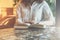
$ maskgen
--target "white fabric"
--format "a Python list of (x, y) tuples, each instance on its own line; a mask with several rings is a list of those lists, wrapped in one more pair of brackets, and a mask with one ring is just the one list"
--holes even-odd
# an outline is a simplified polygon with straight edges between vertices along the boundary
[[(32, 4), (31, 9), (28, 8), (23, 6), (22, 4), (19, 5), (17, 9), (18, 18), (18, 22), (23, 23), (21, 22), (27, 21), (31, 21), (29, 20), (34, 21), (36, 23), (38, 23), (42, 21), (46, 21), (50, 20), (54, 21), (54, 18), (52, 13), (46, 1), (43, 1), (43, 2), (39, 4), (40, 3), (35, 2)], [(23, 19), (21, 16), (21, 15), (23, 12), (25, 16), (24, 17)], [(33, 20), (32, 20), (32, 16), (34, 15), (33, 19), (34, 18)]]

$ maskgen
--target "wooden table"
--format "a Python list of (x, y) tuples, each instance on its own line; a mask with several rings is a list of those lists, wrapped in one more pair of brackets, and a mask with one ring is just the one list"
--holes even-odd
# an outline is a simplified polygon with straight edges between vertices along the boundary
[(4, 29), (0, 29), (0, 40), (10, 40), (8, 39), (12, 40), (15, 40), (16, 36), (15, 38), (14, 29), (15, 28), (6, 28)]

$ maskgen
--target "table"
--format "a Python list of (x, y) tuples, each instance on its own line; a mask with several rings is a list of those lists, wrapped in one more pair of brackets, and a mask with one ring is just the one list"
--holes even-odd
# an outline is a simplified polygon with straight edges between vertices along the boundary
[(16, 37), (14, 33), (14, 28), (6, 28), (4, 29), (0, 29), (0, 40), (15, 40)]

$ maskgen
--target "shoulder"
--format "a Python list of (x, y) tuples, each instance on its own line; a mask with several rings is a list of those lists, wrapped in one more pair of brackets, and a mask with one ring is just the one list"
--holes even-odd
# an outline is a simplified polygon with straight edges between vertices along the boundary
[(48, 3), (44, 0), (44, 1), (40, 3), (36, 3), (37, 5), (35, 6), (39, 5), (37, 6), (44, 8), (49, 8), (49, 7)]
[(49, 6), (47, 2), (45, 1), (43, 1), (43, 4), (44, 8), (49, 8)]
[(47, 2), (45, 1), (43, 1), (43, 10), (46, 10), (44, 11), (49, 10), (50, 11), (51, 10)]

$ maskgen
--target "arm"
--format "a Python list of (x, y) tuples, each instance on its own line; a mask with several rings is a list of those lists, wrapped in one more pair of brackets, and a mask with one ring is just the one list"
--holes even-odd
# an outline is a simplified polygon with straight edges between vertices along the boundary
[(54, 25), (55, 21), (54, 17), (53, 16), (52, 12), (47, 3), (43, 8), (44, 17), (46, 20), (39, 22), (39, 24), (46, 25)]
[(17, 12), (16, 10), (17, 14), (17, 21), (20, 23), (22, 23), (21, 12), (20, 13), (21, 10), (19, 6), (17, 8)]
[(17, 20), (20, 25), (30, 25), (30, 24), (22, 21), (22, 14), (21, 16), (22, 12), (20, 11), (22, 11), (20, 7), (18, 7), (17, 10), (17, 16), (18, 16)]

